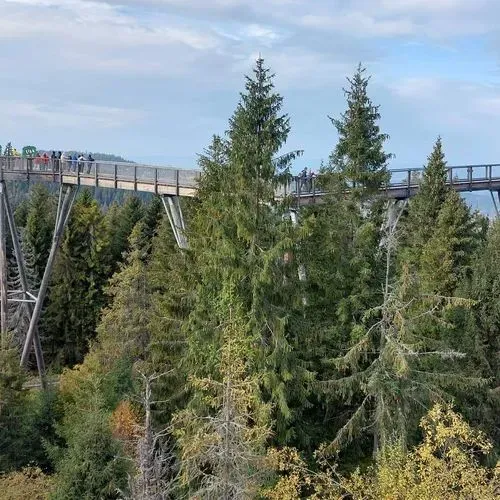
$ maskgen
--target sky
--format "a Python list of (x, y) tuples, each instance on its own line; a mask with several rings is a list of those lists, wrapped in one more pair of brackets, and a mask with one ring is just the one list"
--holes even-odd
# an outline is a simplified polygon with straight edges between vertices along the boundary
[(209, 144), (212, 134), (222, 134), (244, 88), (244, 74), (249, 74), (259, 53), (275, 74), (276, 89), (284, 98), (284, 111), (290, 114), (292, 129), (286, 149), (304, 149), (304, 155), (295, 168), (319, 166), (336, 144), (336, 132), (327, 116), (338, 117), (346, 107), (342, 89), (360, 61), (372, 76), (368, 90), (373, 102), (380, 105), (382, 131), (390, 135), (386, 150), (395, 154), (391, 168), (422, 167), (437, 136), (441, 134), (449, 164), (500, 163), (500, 4), (498, 0), (67, 0), (0, 0), (2, 15), (0, 34), (0, 145), (10, 141), (18, 147), (29, 144), (44, 148), (114, 153), (135, 161), (186, 168), (196, 167), (196, 157)]

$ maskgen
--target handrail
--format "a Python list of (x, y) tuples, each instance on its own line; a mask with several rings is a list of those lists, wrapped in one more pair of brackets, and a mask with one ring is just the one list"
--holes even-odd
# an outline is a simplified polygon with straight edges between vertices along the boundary
[[(57, 159), (40, 157), (0, 156), (0, 174), (7, 173), (17, 174), (17, 178), (29, 180), (33, 175), (63, 183), (119, 188), (180, 196), (195, 196), (200, 173), (199, 169), (181, 169), (170, 166), (157, 166), (131, 162), (119, 162), (82, 159), (83, 160), (63, 158)], [(488, 187), (480, 189), (488, 189), (494, 184), (495, 190), (500, 184), (500, 163), (447, 166), (447, 183), (460, 191), (466, 186), (469, 190), (478, 189), (486, 183)], [(422, 175), (415, 175), (425, 171), (425, 167), (411, 167), (411, 168), (387, 170), (391, 179), (381, 187), (381, 191), (388, 193), (397, 191), (399, 196), (400, 190), (406, 190), (406, 196), (412, 196), (422, 180)], [(320, 187), (318, 180), (324, 175), (320, 173), (313, 176), (291, 176), (288, 182), (278, 188), (276, 194), (279, 197), (290, 195), (297, 197), (315, 197), (326, 193)]]

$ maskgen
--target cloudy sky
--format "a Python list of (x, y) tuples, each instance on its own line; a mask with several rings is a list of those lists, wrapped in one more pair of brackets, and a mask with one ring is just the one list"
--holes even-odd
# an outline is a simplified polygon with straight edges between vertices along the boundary
[(276, 74), (276, 86), (285, 99), (285, 109), (291, 115), (293, 129), (288, 147), (306, 150), (300, 165), (314, 166), (329, 155), (337, 137), (326, 115), (339, 116), (345, 105), (341, 88), (360, 60), (373, 76), (370, 91), (373, 100), (381, 105), (382, 127), (391, 137), (387, 148), (396, 155), (392, 167), (422, 166), (436, 136), (441, 133), (450, 164), (500, 162), (500, 2), (496, 0), (63, 0), (0, 0), (2, 16), (0, 35), (0, 145), (10, 140), (17, 146), (32, 144), (42, 147), (118, 153), (133, 160), (184, 167), (195, 166), (196, 155), (208, 144), (212, 133), (223, 133), (244, 84), (243, 74), (249, 73), (259, 52)]

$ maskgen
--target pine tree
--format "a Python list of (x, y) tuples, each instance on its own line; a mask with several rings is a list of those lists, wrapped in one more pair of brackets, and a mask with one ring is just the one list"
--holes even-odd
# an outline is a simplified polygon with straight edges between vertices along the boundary
[(43, 332), (46, 338), (51, 359), (64, 363), (73, 364), (81, 361), (88, 348), (88, 343), (94, 336), (99, 312), (105, 301), (103, 288), (109, 275), (108, 256), (109, 243), (102, 213), (89, 191), (85, 190), (74, 205), (63, 239), (54, 268), (46, 312), (42, 319)]
[(355, 187), (355, 191), (362, 197), (370, 196), (388, 181), (387, 162), (393, 156), (384, 151), (383, 147), (389, 136), (380, 132), (378, 122), (380, 118), (379, 107), (373, 104), (367, 93), (367, 89), (370, 78), (365, 76), (366, 69), (360, 64), (352, 78), (348, 78), (349, 88), (343, 90), (347, 100), (347, 111), (341, 115), (340, 119), (330, 118), (339, 135), (339, 142), (330, 157), (330, 169), (339, 172)]
[(130, 243), (130, 250), (120, 271), (116, 273), (110, 280), (106, 292), (111, 299), (110, 305), (102, 311), (101, 319), (97, 329), (97, 338), (92, 350), (99, 353), (99, 358), (104, 372), (109, 371), (113, 363), (123, 359), (128, 360), (130, 364), (134, 361), (145, 357), (146, 349), (150, 341), (149, 326), (149, 320), (151, 311), (150, 290), (146, 265), (144, 258), (146, 253), (144, 241), (144, 224), (140, 221), (133, 229), (129, 239)]

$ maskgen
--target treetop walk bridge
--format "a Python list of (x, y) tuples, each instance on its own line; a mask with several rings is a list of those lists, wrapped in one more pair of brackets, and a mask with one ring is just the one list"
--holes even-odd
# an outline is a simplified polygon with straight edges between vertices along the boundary
[[(10, 157), (0, 156), (0, 180), (20, 180), (38, 182), (53, 182), (65, 185), (109, 188), (151, 193), (166, 196), (195, 197), (201, 171), (192, 169), (178, 169), (171, 167), (152, 166), (127, 162), (55, 160), (40, 158)], [(448, 184), (457, 192), (477, 191), (500, 192), (500, 164), (483, 164), (479, 165), (453, 166), (448, 167)], [(390, 181), (380, 189), (381, 195), (387, 198), (400, 200), (409, 198), (417, 193), (424, 168), (390, 169)], [(276, 192), (277, 198), (291, 196), (296, 199), (299, 206), (316, 202), (326, 194), (321, 188), (318, 175), (308, 179), (297, 176), (291, 179), (289, 183), (278, 188)]]
[[(196, 197), (200, 171), (167, 167), (159, 167), (132, 163), (79, 160), (61, 160), (39, 157), (0, 156), (0, 329), (2, 334), (7, 332), (9, 325), (8, 317), (9, 305), (16, 303), (24, 307), (29, 322), (21, 357), (21, 365), (26, 367), (33, 346), (42, 385), (45, 388), (45, 369), (38, 329), (38, 325), (57, 251), (75, 199), (79, 186), (118, 189), (155, 194), (161, 197), (179, 248), (188, 248), (184, 224), (179, 197)], [(37, 292), (29, 289), (25, 263), (21, 243), (5, 181), (51, 182), (59, 184), (59, 195), (54, 232), (50, 251), (43, 277)], [(453, 166), (448, 167), (448, 185), (458, 192), (477, 191), (490, 191), (498, 215), (498, 208), (493, 193), (497, 193), (500, 199), (500, 164)], [(310, 176), (298, 176), (276, 189), (276, 199), (282, 199), (289, 195), (297, 207), (319, 202), (327, 193), (321, 189), (320, 177)], [(417, 193), (424, 168), (390, 170), (390, 181), (380, 189), (380, 195), (390, 200), (406, 200)], [(10, 232), (19, 280), (20, 289), (10, 290), (8, 286), (6, 244), (8, 231)], [(389, 209), (388, 220), (396, 219)], [(299, 273), (304, 277), (306, 272), (302, 269)], [(297, 221), (294, 213), (291, 221)]]

